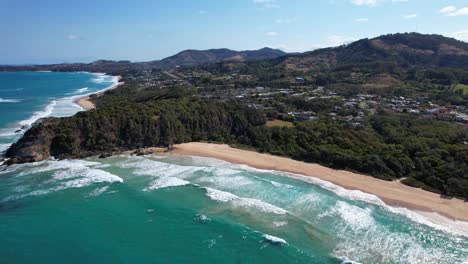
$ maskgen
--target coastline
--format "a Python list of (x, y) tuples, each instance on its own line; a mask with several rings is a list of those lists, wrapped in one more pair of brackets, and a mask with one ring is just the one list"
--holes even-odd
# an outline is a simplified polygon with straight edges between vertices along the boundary
[(404, 208), (421, 212), (421, 215), (434, 219), (438, 222), (443, 221), (438, 217), (429, 217), (434, 213), (438, 214), (451, 220), (468, 222), (468, 203), (456, 198), (450, 199), (441, 198), (440, 195), (405, 185), (397, 181), (390, 182), (364, 175), (342, 170), (336, 170), (312, 163), (307, 163), (286, 158), (244, 150), (232, 148), (226, 145), (193, 142), (175, 145), (176, 150), (171, 153), (175, 154), (213, 158), (218, 159), (237, 164), (244, 164), (254, 168), (260, 169), (280, 171), (307, 176), (312, 180), (317, 179), (332, 183), (349, 190), (355, 190), (374, 195), (381, 199), (385, 204), (394, 207)]
[(73, 100), (73, 102), (85, 110), (88, 111), (96, 108), (94, 104), (94, 103), (91, 102), (91, 95), (100, 96), (106, 92), (115, 89), (120, 86), (124, 84), (124, 82), (119, 82), (122, 78), (122, 76), (114, 76), (117, 77), (117, 83), (105, 89), (98, 92), (82, 96), (79, 97)]

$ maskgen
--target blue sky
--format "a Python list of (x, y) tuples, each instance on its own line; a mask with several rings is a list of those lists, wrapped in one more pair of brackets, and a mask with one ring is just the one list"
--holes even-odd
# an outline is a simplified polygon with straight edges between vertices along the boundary
[(76, 62), (88, 62), (98, 59), (126, 59), (134, 61), (146, 61), (164, 58), (186, 49), (228, 48), (237, 50), (256, 49), (267, 46), (282, 49), (286, 51), (305, 51), (328, 46), (333, 46), (366, 37), (373, 37), (388, 33), (407, 32), (436, 33), (468, 41), (468, 0), (202, 0), (196, 1), (190, 0), (127, 0), (75, 0), (0, 0), (0, 64)]

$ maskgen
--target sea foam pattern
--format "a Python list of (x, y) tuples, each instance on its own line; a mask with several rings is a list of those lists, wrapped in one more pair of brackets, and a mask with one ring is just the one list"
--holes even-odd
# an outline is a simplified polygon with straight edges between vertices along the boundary
[[(156, 157), (120, 155), (106, 159), (47, 161), (31, 164), (11, 166), (0, 173), (0, 177), (8, 179), (9, 195), (2, 198), (0, 204), (30, 197), (44, 196), (69, 190), (86, 189), (83, 198), (94, 199), (132, 192), (131, 196), (124, 196), (126, 201), (139, 192), (150, 205), (172, 193), (187, 206), (193, 201), (199, 201), (204, 207), (196, 213), (211, 221), (194, 221), (199, 224), (210, 225), (216, 223), (221, 216), (260, 235), (258, 242), (262, 251), (266, 247), (277, 247), (285, 250), (292, 248), (298, 252), (307, 252), (318, 245), (331, 257), (350, 263), (462, 263), (468, 256), (468, 237), (453, 230), (437, 228), (426, 223), (416, 221), (399, 212), (394, 212), (374, 197), (340, 188), (325, 182), (311, 184), (297, 180), (302, 176), (270, 171), (262, 171), (214, 160), (173, 155)], [(214, 247), (223, 240), (217, 236), (209, 246)]]
[(100, 164), (96, 162), (77, 160), (49, 160), (36, 163), (15, 165), (5, 168), (0, 172), (0, 176), (7, 177), (14, 176), (10, 179), (13, 181), (13, 188), (9, 190), (10, 195), (0, 198), (2, 202), (21, 199), (30, 196), (43, 195), (72, 188), (80, 188), (88, 186), (92, 184), (101, 183), (122, 183), (124, 179), (103, 170), (92, 167)]
[[(189, 163), (186, 157), (173, 157), (153, 159), (149, 157), (129, 157), (118, 166), (131, 169), (134, 174), (157, 177), (156, 186), (164, 186), (167, 181), (175, 184), (169, 184), (173, 187), (191, 184), (205, 189), (206, 196), (216, 202), (230, 206), (234, 210), (250, 210), (266, 214), (281, 215), (289, 215), (287, 220), (278, 217), (274, 222), (273, 228), (284, 228), (290, 226), (289, 221), (293, 222), (298, 221), (312, 229), (316, 226), (323, 226), (330, 230), (329, 235), (335, 237), (331, 255), (343, 260), (365, 263), (451, 263), (461, 263), (468, 254), (467, 248), (468, 242), (464, 233), (449, 226), (438, 226), (430, 221), (408, 216), (395, 208), (388, 207), (377, 197), (358, 191), (350, 191), (330, 183), (313, 178), (297, 175), (255, 169), (214, 160), (210, 167), (210, 159), (195, 158)], [(295, 179), (306, 180), (314, 185), (304, 185)], [(154, 182), (149, 184), (148, 190), (154, 186)], [(285, 176), (292, 178), (288, 181)]]

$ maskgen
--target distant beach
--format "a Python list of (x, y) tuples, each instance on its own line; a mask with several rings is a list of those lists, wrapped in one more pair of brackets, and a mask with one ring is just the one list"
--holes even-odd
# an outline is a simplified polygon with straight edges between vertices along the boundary
[[(343, 187), (350, 190), (357, 190), (377, 196), (388, 205), (420, 211), (437, 213), (454, 220), (468, 221), (468, 204), (460, 199), (446, 199), (437, 194), (404, 185), (398, 181), (389, 182), (368, 176), (347, 171), (331, 169), (317, 164), (307, 163), (297, 161), (287, 158), (258, 153), (256, 152), (232, 148), (226, 145), (202, 143), (188, 143), (176, 145), (174, 153), (179, 154), (214, 158), (238, 164), (245, 164), (254, 168), (287, 172), (297, 174), (314, 177)], [(425, 216), (430, 216), (426, 212)]]
[(117, 81), (118, 83), (110, 87), (99, 92), (90, 94), (85, 96), (80, 97), (75, 99), (74, 102), (75, 103), (84, 109), (87, 110), (95, 109), (95, 107), (94, 103), (92, 103), (90, 99), (91, 95), (94, 95), (99, 96), (110, 90), (116, 89), (119, 86), (124, 84), (124, 82), (118, 82), (123, 78), (120, 76), (115, 76), (119, 79)]

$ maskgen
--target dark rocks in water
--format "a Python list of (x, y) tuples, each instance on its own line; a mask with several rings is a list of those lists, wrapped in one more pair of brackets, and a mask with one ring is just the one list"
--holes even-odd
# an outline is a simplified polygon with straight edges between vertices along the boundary
[(20, 129), (18, 131), (17, 129), (14, 133), (18, 134), (19, 133), (23, 130)]
[(167, 148), (167, 151), (173, 151), (177, 149), (173, 146), (173, 145), (169, 145)]
[(149, 155), (154, 154), (167, 152), (167, 149), (165, 148), (151, 147), (153, 148), (144, 148), (138, 149), (134, 151), (133, 152), (134, 155), (139, 156)]
[(97, 158), (101, 159), (105, 159), (108, 158), (112, 156), (112, 153), (103, 153)]

